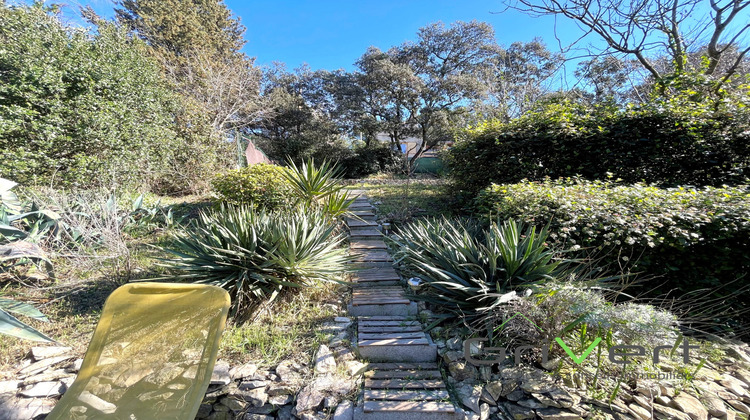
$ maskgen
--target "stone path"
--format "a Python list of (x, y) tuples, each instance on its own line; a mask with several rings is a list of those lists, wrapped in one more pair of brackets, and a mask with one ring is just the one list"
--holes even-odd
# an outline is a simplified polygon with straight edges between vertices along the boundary
[(375, 207), (361, 194), (350, 208), (359, 219), (353, 218), (346, 221), (350, 231), (350, 251), (356, 258), (354, 263), (357, 268), (353, 281), (352, 301), (348, 308), (350, 315), (357, 318), (357, 334), (356, 347), (361, 358), (369, 360), (365, 378), (364, 389), (353, 418), (359, 420), (393, 420), (464, 419), (463, 412), (452, 404), (436, 362), (437, 348), (418, 320), (418, 305), (406, 297), (398, 274), (392, 266), (392, 260), (376, 221)]

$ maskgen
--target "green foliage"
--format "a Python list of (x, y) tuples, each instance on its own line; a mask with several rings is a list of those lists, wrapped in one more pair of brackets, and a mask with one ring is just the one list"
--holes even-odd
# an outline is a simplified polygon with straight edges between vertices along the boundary
[(712, 187), (696, 188), (681, 187), (665, 189), (639, 184), (626, 186), (607, 181), (586, 181), (579, 179), (564, 180), (494, 185), (480, 192), (475, 204), (479, 214), (493, 220), (497, 218), (516, 218), (533, 224), (550, 226), (550, 242), (598, 249), (607, 262), (628, 266), (653, 276), (662, 276), (659, 282), (665, 282), (660, 291), (676, 288), (684, 292), (706, 288), (713, 294), (728, 293), (717, 289), (745, 275), (741, 284), (734, 283), (732, 289), (747, 285), (750, 260), (746, 252), (750, 245), (750, 190), (747, 186), (716, 188)]
[(159, 65), (147, 56), (145, 46), (114, 25), (101, 21), (95, 33), (66, 27), (40, 3), (32, 6), (0, 6), (0, 102), (0, 175), (25, 184), (48, 183), (59, 185), (90, 187), (105, 184), (151, 185), (161, 182), (170, 170), (174, 150), (180, 147), (173, 125), (177, 100), (160, 73)]
[(272, 164), (258, 163), (245, 168), (230, 171), (214, 178), (211, 183), (214, 191), (219, 200), (233, 204), (247, 204), (259, 208), (273, 210), (288, 207), (294, 203), (295, 199), (291, 184), (286, 180), (287, 170), (282, 167)]
[(19, 314), (44, 322), (48, 322), (48, 318), (30, 304), (0, 297), (0, 334), (3, 334), (33, 341), (53, 342), (55, 341), (37, 330), (14, 317), (11, 313)]
[(247, 308), (265, 300), (273, 300), (284, 287), (300, 288), (307, 286), (311, 280), (336, 281), (346, 268), (346, 264), (350, 259), (342, 246), (345, 236), (321, 213), (299, 208), (289, 211), (274, 213), (259, 211), (247, 206), (223, 206), (219, 209), (208, 213), (201, 213), (198, 222), (188, 228), (174, 234), (171, 244), (162, 249), (174, 255), (173, 259), (164, 260), (164, 265), (177, 271), (177, 275), (163, 278), (216, 285), (225, 288), (232, 297), (235, 316), (242, 316)]
[(396, 259), (405, 263), (406, 267), (425, 281), (429, 287), (426, 294), (422, 298), (447, 309), (471, 316), (488, 311), (507, 301), (507, 293), (556, 280), (568, 280), (571, 274), (569, 261), (558, 259), (553, 249), (547, 246), (548, 233), (546, 229), (539, 230), (508, 220), (499, 225), (493, 223), (487, 230), (482, 230), (476, 222), (445, 219), (439, 220), (425, 220), (414, 222), (402, 228), (395, 243), (398, 247)]
[(474, 193), (492, 183), (512, 183), (523, 179), (540, 180), (547, 176), (553, 178), (580, 175), (588, 179), (605, 179), (609, 173), (628, 182), (647, 182), (667, 186), (686, 185), (720, 185), (724, 183), (740, 183), (747, 179), (750, 162), (750, 109), (738, 100), (714, 110), (712, 105), (698, 103), (680, 97), (622, 110), (604, 105), (592, 107), (567, 102), (547, 104), (537, 111), (528, 113), (510, 122), (489, 121), (466, 130), (449, 153), (451, 175), (459, 189)]
[(314, 160), (310, 159), (298, 166), (292, 161), (285, 175), (291, 186), (297, 199), (307, 208), (323, 210), (326, 215), (333, 217), (337, 217), (348, 213), (348, 209), (355, 199), (349, 196), (349, 192), (343, 191), (344, 187), (341, 183), (342, 168), (325, 160), (319, 167), (315, 165)]

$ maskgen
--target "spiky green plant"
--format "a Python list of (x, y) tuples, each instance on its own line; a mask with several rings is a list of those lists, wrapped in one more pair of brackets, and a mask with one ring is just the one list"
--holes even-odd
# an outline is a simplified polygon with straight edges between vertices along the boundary
[(163, 261), (163, 265), (176, 271), (176, 276), (161, 278), (216, 285), (225, 288), (232, 297), (234, 315), (241, 317), (247, 309), (262, 301), (272, 301), (284, 287), (300, 288), (307, 286), (314, 280), (337, 281), (350, 259), (341, 245), (346, 237), (319, 211), (313, 212), (300, 208), (278, 213), (259, 211), (247, 206), (234, 206), (228, 205), (206, 213), (201, 213), (197, 222), (185, 229), (175, 232), (170, 245), (161, 248), (175, 257)]
[(48, 318), (33, 306), (27, 303), (15, 301), (11, 299), (0, 297), (0, 334), (8, 335), (24, 339), (33, 341), (54, 342), (54, 340), (48, 337), (39, 331), (14, 317), (11, 313), (19, 314), (28, 317), (44, 322), (48, 322)]
[(556, 259), (556, 252), (545, 245), (548, 234), (546, 229), (538, 230), (534, 227), (526, 227), (513, 221), (506, 221), (499, 225), (493, 224), (483, 231), (475, 222), (444, 219), (422, 220), (403, 226), (395, 243), (398, 247), (396, 257), (428, 284), (427, 292), (418, 297), (427, 301), (468, 316), (474, 316), (487, 311), (504, 302), (503, 296), (507, 293), (522, 288), (532, 288), (537, 284), (570, 276), (570, 260)]

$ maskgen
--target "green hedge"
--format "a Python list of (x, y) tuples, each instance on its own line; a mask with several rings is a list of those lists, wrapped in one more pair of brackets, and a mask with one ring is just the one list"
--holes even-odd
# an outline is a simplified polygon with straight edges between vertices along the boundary
[(750, 187), (660, 188), (638, 184), (632, 185), (620, 185), (606, 181), (587, 181), (570, 178), (563, 180), (494, 185), (483, 190), (475, 201), (475, 209), (484, 217), (505, 219), (512, 218), (539, 225), (550, 224), (552, 240), (567, 247), (592, 247), (606, 252), (604, 262), (633, 264), (632, 269), (651, 276), (663, 276), (653, 281), (666, 283), (657, 291), (664, 292), (675, 288), (683, 292), (706, 288), (713, 289), (745, 276), (732, 290), (750, 283), (750, 255), (747, 251), (750, 247)]
[(290, 184), (284, 176), (285, 168), (272, 164), (258, 163), (248, 167), (227, 172), (214, 178), (211, 183), (213, 190), (219, 201), (235, 204), (248, 204), (258, 208), (274, 210), (291, 206), (296, 201)]
[(525, 179), (538, 180), (579, 175), (588, 179), (605, 179), (610, 174), (631, 183), (642, 182), (664, 186), (693, 185), (701, 186), (744, 183), (750, 173), (750, 114), (739, 100), (717, 110), (705, 105), (688, 102), (666, 101), (620, 110), (604, 106), (592, 107), (567, 102), (548, 104), (538, 111), (529, 113), (510, 122), (489, 121), (466, 130), (448, 154), (451, 175), (458, 189), (473, 194), (493, 183), (511, 183)]

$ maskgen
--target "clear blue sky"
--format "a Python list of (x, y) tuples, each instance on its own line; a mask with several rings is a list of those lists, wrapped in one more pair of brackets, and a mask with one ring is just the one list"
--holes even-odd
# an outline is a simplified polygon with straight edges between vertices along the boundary
[[(415, 40), (418, 28), (440, 20), (447, 24), (459, 20), (465, 21), (476, 20), (488, 22), (494, 27), (498, 42), (504, 46), (516, 41), (528, 42), (537, 37), (542, 38), (553, 51), (559, 47), (554, 37), (554, 18), (532, 18), (514, 11), (503, 11), (504, 7), (500, 1), (490, 0), (322, 0), (318, 1), (296, 0), (272, 0), (258, 1), (224, 0), (227, 5), (247, 29), (245, 36), (247, 43), (244, 50), (249, 56), (257, 57), (257, 64), (268, 65), (275, 61), (284, 62), (290, 70), (306, 62), (314, 69), (352, 69), (355, 61), (372, 45), (385, 49), (408, 40)], [(112, 17), (114, 4), (111, 0), (59, 0), (55, 2), (66, 4), (65, 19), (74, 23), (78, 21), (77, 12), (79, 5), (91, 5), (101, 16)], [(582, 33), (573, 23), (561, 20), (558, 24), (558, 32), (565, 43), (573, 40)]]

